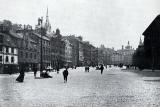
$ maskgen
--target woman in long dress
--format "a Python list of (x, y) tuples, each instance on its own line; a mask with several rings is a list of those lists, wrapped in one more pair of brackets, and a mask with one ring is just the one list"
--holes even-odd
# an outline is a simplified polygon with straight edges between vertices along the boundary
[(20, 73), (16, 80), (16, 81), (21, 82), (25, 81), (24, 80), (25, 72), (25, 66), (22, 66), (20, 70)]

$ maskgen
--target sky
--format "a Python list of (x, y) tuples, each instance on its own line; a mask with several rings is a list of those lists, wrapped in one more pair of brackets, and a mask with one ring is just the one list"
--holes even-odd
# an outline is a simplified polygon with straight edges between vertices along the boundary
[(139, 40), (141, 36), (143, 41), (143, 37), (142, 34), (149, 25), (160, 12), (160, 5), (159, 7), (160, 1), (158, 0), (0, 0), (0, 20), (6, 19), (12, 21), (12, 23), (25, 24), (29, 24), (34, 26), (38, 23), (37, 18), (43, 16), (45, 19), (47, 8), (48, 6), (49, 18), (50, 22), (52, 26), (52, 30), (59, 28), (62, 35), (66, 36), (67, 35), (74, 34), (78, 36), (81, 35), (85, 41), (88, 41), (95, 46), (98, 47), (102, 44), (109, 48), (115, 47), (113, 48), (117, 49), (121, 49), (122, 45), (126, 46), (128, 41), (130, 41), (130, 44), (135, 48), (137, 48)]

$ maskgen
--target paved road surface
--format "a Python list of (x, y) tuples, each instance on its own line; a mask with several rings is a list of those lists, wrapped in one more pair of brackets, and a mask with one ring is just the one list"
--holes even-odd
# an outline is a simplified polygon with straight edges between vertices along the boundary
[(26, 74), (25, 78), (24, 83), (16, 83), (15, 80), (18, 74), (10, 75), (0, 75), (0, 107), (160, 107), (160, 77), (151, 77), (132, 72), (125, 70), (120, 70), (119, 68), (115, 68), (105, 69), (103, 75), (100, 74), (100, 71), (96, 71), (92, 67), (89, 73), (84, 72), (84, 68), (78, 68), (75, 70), (69, 69), (68, 83), (63, 83), (62, 71), (58, 75), (56, 72), (50, 74), (54, 77), (50, 79), (34, 79), (32, 72)]

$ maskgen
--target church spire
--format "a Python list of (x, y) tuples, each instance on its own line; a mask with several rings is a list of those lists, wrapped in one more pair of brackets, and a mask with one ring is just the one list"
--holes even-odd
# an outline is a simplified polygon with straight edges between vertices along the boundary
[(46, 22), (49, 21), (48, 10), (48, 5), (47, 7), (46, 18)]
[(51, 31), (51, 26), (49, 20), (48, 10), (48, 6), (47, 6), (46, 19), (45, 26), (47, 33), (50, 33)]

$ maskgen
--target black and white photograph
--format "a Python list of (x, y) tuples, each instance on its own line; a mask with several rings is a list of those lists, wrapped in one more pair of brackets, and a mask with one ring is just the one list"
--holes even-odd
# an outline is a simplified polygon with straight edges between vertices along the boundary
[(0, 83), (0, 107), (160, 107), (160, 4), (160, 0), (0, 0)]

